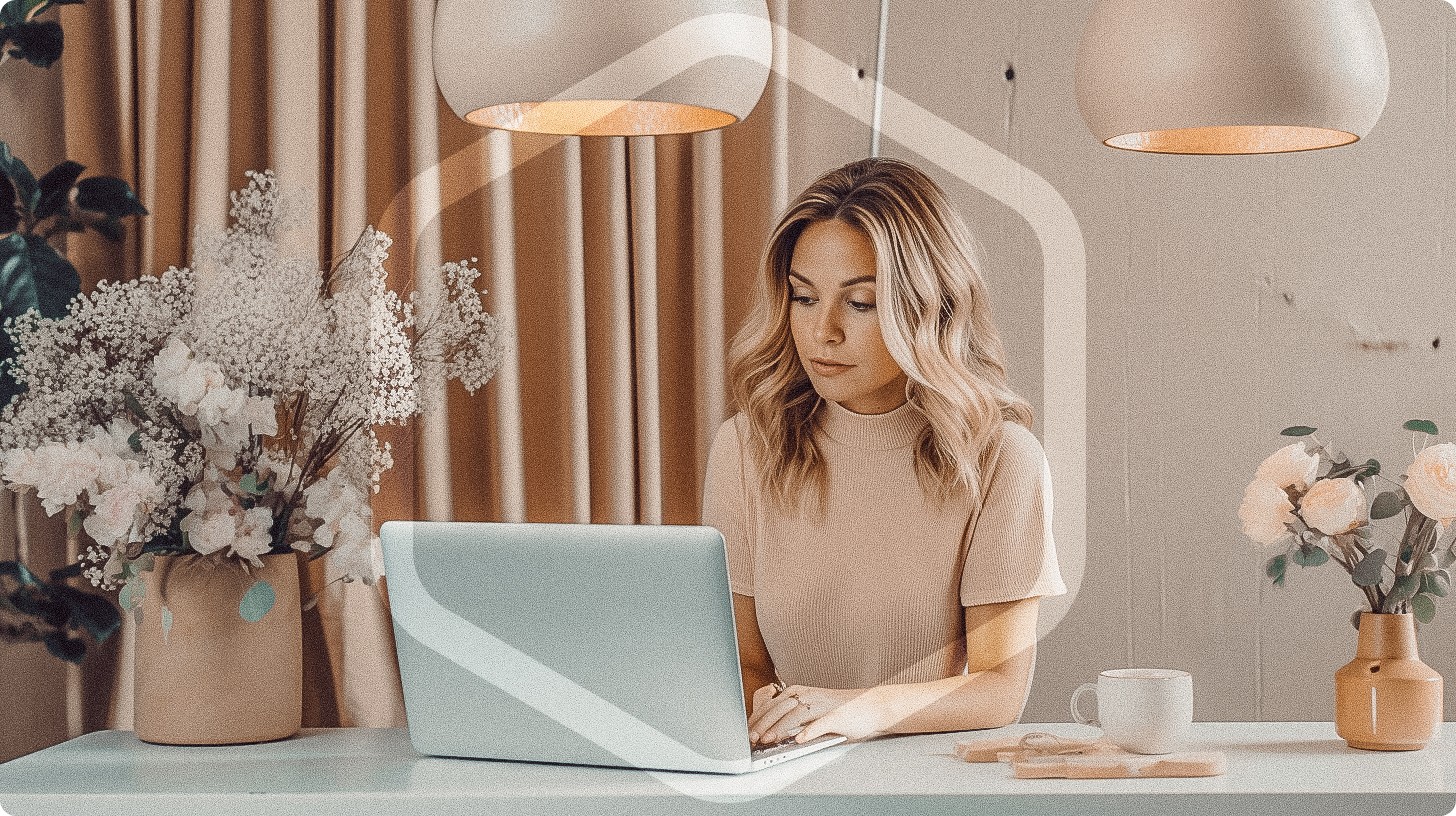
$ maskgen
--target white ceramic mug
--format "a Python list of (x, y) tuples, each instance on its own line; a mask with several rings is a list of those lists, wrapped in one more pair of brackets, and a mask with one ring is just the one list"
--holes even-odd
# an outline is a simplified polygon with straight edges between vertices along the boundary
[[(1106, 740), (1129, 751), (1144, 754), (1162, 754), (1177, 751), (1186, 745), (1192, 721), (1192, 678), (1188, 672), (1168, 669), (1114, 669), (1100, 673), (1096, 683), (1083, 684), (1074, 693), (1071, 700), (1071, 712), (1075, 722), (1102, 728)], [(1094, 694), (1098, 713), (1097, 718), (1087, 718), (1078, 710), (1078, 703), (1085, 694)]]

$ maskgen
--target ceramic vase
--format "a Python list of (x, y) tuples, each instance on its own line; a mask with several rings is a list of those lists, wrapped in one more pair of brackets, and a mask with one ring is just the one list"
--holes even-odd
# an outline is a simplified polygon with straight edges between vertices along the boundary
[[(134, 725), (137, 736), (147, 742), (177, 745), (219, 745), (272, 741), (292, 736), (300, 729), (302, 706), (302, 638), (297, 555), (293, 554), (262, 555), (263, 567), (245, 571), (240, 558), (191, 554), (156, 557), (154, 570), (146, 573), (135, 643)], [(271, 591), (273, 601), (265, 614), (256, 617)]]
[(1421, 749), (1433, 737), (1443, 718), (1443, 680), (1440, 674), (1419, 660), (1412, 615), (1362, 612), (1355, 658), (1335, 673), (1336, 701), (1335, 725), (1337, 734), (1352, 748), (1393, 751)]

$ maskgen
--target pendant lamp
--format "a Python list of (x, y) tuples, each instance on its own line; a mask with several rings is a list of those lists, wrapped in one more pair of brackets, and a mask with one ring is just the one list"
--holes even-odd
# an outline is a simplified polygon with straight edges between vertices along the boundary
[(1089, 20), (1077, 55), (1076, 90), (1079, 107), (1091, 132), (1107, 146), (1134, 151), (1187, 154), (1244, 154), (1300, 151), (1347, 145), (1366, 135), (1382, 113), (1390, 84), (1387, 51), (1380, 24), (1369, 0), (1098, 0)]
[(448, 105), (464, 120), (487, 127), (565, 135), (620, 136), (686, 133), (722, 128), (747, 116), (761, 97), (769, 73), (772, 42), (766, 0), (438, 0), (434, 22), (433, 57), (437, 83)]

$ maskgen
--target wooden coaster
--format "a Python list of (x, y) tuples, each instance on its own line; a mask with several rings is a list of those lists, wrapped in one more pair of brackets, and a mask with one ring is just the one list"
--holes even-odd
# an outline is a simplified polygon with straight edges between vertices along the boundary
[(1188, 752), (1159, 755), (1145, 755), (1126, 753), (1091, 755), (1059, 755), (1018, 758), (1012, 762), (1013, 773), (1016, 778), (1056, 778), (1101, 779), (1108, 778), (1201, 777), (1221, 775), (1226, 772), (1226, 755), (1222, 751)]

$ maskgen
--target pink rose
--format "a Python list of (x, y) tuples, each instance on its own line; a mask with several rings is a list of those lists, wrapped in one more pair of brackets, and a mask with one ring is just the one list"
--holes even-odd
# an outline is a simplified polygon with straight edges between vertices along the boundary
[(1365, 490), (1351, 477), (1332, 479), (1323, 479), (1314, 483), (1303, 497), (1300, 504), (1300, 513), (1308, 526), (1327, 535), (1340, 535), (1362, 525), (1370, 518)]
[(1443, 443), (1427, 447), (1420, 452), (1407, 470), (1407, 478), (1404, 486), (1413, 506), (1424, 516), (1438, 521), (1444, 531), (1456, 516), (1456, 443)]
[(1292, 487), (1300, 491), (1304, 490), (1315, 482), (1320, 460), (1318, 456), (1308, 453), (1305, 443), (1301, 441), (1286, 446), (1273, 453), (1261, 463), (1255, 475), (1255, 480), (1264, 480), (1282, 488)]
[(1291, 534), (1285, 525), (1295, 520), (1293, 506), (1283, 488), (1272, 482), (1256, 478), (1247, 488), (1239, 512), (1244, 534), (1259, 545), (1273, 545)]

